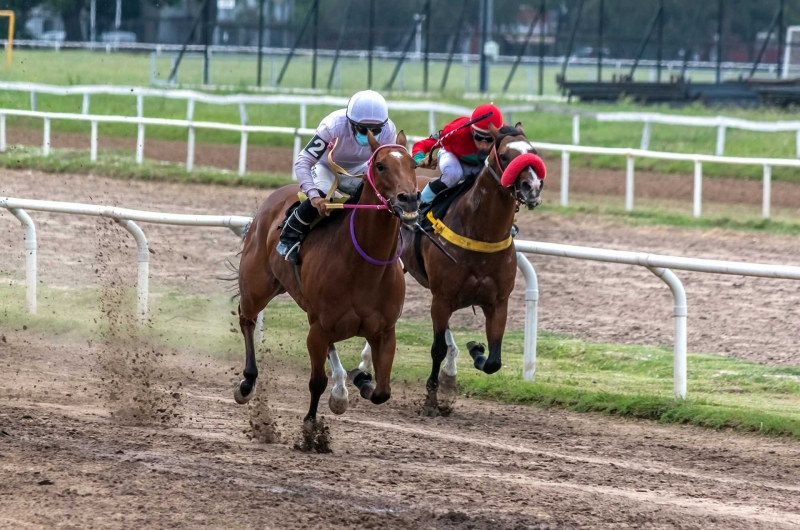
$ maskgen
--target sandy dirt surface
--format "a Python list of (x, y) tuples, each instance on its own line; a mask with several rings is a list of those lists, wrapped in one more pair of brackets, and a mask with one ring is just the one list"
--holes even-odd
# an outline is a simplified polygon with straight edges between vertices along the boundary
[[(693, 174), (661, 174), (637, 170), (635, 178), (635, 198), (654, 199), (663, 199), (691, 202), (693, 197)], [(762, 202), (762, 182), (717, 178), (705, 178), (703, 182), (703, 203), (743, 204), (759, 206)], [(570, 193), (616, 196), (625, 196), (625, 172), (620, 170), (576, 168), (572, 167), (570, 173)], [(249, 171), (287, 174), (291, 172), (292, 149), (251, 145), (248, 151), (247, 166)], [(238, 169), (239, 145), (203, 144), (196, 147), (195, 164), (233, 170)], [(149, 159), (185, 164), (187, 145), (184, 141), (146, 140), (144, 156)], [(800, 185), (783, 182), (772, 182), (772, 206), (778, 208), (796, 208), (800, 214)], [(70, 133), (51, 133), (51, 146), (58, 148), (89, 149), (89, 135)], [(561, 157), (550, 153), (544, 153), (548, 168), (547, 189), (553, 193), (552, 200), (557, 200), (556, 194), (560, 187), (561, 169)], [(8, 144), (16, 144), (40, 146), (42, 141), (42, 131), (25, 129), (8, 129)], [(136, 138), (102, 137), (98, 139), (100, 148), (135, 151)]]
[[(99, 341), (83, 346), (19, 331), (0, 336), (0, 510), (0, 528), (328, 528), (555, 529), (586, 528), (784, 529), (800, 527), (800, 448), (796, 443), (700, 430), (482, 402), (460, 397), (452, 417), (431, 419), (418, 416), (419, 390), (396, 385), (393, 399), (378, 408), (362, 400), (351, 386), (349, 412), (336, 418), (327, 413), (327, 395), (321, 408), (330, 431), (332, 454), (303, 453), (293, 448), (307, 404), (306, 376), (269, 358), (262, 362), (262, 378), (272, 378), (260, 410), (234, 405), (230, 390), (240, 363), (196, 356), (186, 352), (156, 351), (144, 361), (146, 370), (119, 378), (119, 365), (130, 365), (139, 348), (126, 342)], [(284, 442), (264, 445), (250, 439), (249, 419), (256, 415), (271, 415)], [(163, 407), (169, 414), (152, 415)]]
[[(672, 297), (667, 286), (645, 268), (531, 255), (540, 283), (540, 326), (543, 330), (572, 334), (588, 340), (636, 344), (672, 345)], [(689, 351), (720, 353), (770, 364), (800, 364), (800, 303), (800, 282), (690, 273), (678, 271), (689, 296)], [(519, 217), (522, 238), (544, 241), (696, 257), (800, 265), (800, 246), (796, 237), (758, 233), (655, 227), (635, 227), (590, 215), (567, 216), (522, 212)], [(251, 215), (269, 192), (261, 190), (112, 180), (85, 176), (43, 174), (31, 172), (3, 171), (0, 180), (0, 196), (84, 202), (167, 212)], [(227, 229), (170, 227), (143, 225), (151, 247), (151, 288), (176, 288), (199, 294), (223, 294), (231, 283), (216, 279), (229, 276), (226, 260), (235, 262), (240, 240)], [(39, 280), (48, 285), (66, 287), (97, 286), (98, 223), (110, 223), (106, 219), (38, 213), (32, 215), (37, 223), (39, 247)], [(17, 220), (3, 210), (0, 214), (0, 276), (21, 278), (24, 273), (23, 235)], [(429, 294), (409, 280), (404, 317), (428, 318)], [(509, 329), (521, 329), (524, 322), (524, 281), (520, 274), (512, 296)], [(484, 317), (468, 309), (454, 314), (453, 325), (481, 329)], [(116, 254), (118, 262), (133, 266), (136, 254), (133, 240), (123, 236)]]

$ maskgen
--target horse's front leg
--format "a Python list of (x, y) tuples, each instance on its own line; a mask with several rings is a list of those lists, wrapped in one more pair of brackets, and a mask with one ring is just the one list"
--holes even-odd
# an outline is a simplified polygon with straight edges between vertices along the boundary
[[(449, 320), (453, 310), (449, 301), (441, 297), (434, 296), (432, 301), (431, 312), (433, 327), (433, 342), (431, 348), (432, 369), (426, 385), (427, 394), (425, 403), (422, 411), (422, 415), (437, 416), (441, 414), (438, 397), (438, 392), (440, 384), (440, 372), (442, 363), (448, 356), (450, 349), (449, 344), (454, 344), (449, 328)], [(448, 361), (445, 367), (445, 378), (455, 376), (455, 359), (457, 348), (452, 362)]]
[(502, 363), (501, 355), (502, 343), (504, 333), (507, 319), (508, 300), (506, 299), (496, 305), (482, 307), (486, 320), (486, 332), (490, 354), (483, 364), (482, 369), (486, 374), (492, 374), (500, 370)]

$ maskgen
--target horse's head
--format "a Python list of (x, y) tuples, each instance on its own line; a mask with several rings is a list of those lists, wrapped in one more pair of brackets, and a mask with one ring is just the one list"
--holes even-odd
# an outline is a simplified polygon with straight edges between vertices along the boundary
[(420, 194), (417, 189), (416, 172), (417, 165), (405, 147), (407, 140), (403, 130), (397, 135), (396, 144), (380, 146), (371, 131), (368, 131), (368, 138), (373, 154), (370, 162), (371, 166), (369, 170), (372, 176), (372, 184), (377, 192), (387, 200), (392, 212), (401, 220), (404, 225), (411, 227), (415, 226), (418, 220), (418, 213), (420, 202)]
[(500, 175), (501, 185), (511, 189), (515, 198), (530, 210), (541, 204), (541, 193), (546, 172), (544, 163), (526, 137), (520, 122), (515, 127), (505, 126), (499, 129), (490, 123), (489, 129), (494, 139), (493, 151), (487, 159), (487, 165), (496, 175)]

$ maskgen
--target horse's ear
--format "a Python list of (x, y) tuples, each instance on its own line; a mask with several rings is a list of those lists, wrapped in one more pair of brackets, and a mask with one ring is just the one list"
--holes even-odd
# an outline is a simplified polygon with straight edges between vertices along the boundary
[(500, 136), (500, 131), (494, 124), (490, 122), (489, 125), (489, 131), (492, 137), (496, 139)]
[(397, 135), (395, 143), (399, 145), (401, 145), (405, 147), (407, 146), (407, 139), (405, 134), (403, 130), (401, 130)]
[(522, 123), (521, 122), (517, 122), (515, 125), (515, 127), (517, 130), (521, 135), (525, 135), (525, 133), (522, 127)]
[(368, 138), (369, 145), (370, 145), (372, 152), (376, 151), (380, 146), (379, 142), (376, 139), (374, 135), (371, 130), (368, 130), (367, 134)]

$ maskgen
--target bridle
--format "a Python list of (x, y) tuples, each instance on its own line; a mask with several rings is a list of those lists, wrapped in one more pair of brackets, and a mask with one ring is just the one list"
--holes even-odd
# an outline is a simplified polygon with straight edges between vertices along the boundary
[[(516, 178), (511, 186), (503, 186), (502, 179), (492, 167), (490, 164), (489, 157), (486, 158), (485, 165), (491, 175), (495, 179), (502, 189), (507, 191), (516, 204), (516, 211), (518, 211), (520, 205), (526, 201), (519, 186), (519, 177)], [(498, 142), (495, 142), (492, 147), (492, 153), (499, 169), (503, 174), (509, 167), (504, 167), (500, 161), (497, 149)], [(544, 180), (537, 177), (539, 182), (539, 186), (533, 198), (536, 199), (540, 197), (544, 184)]]

